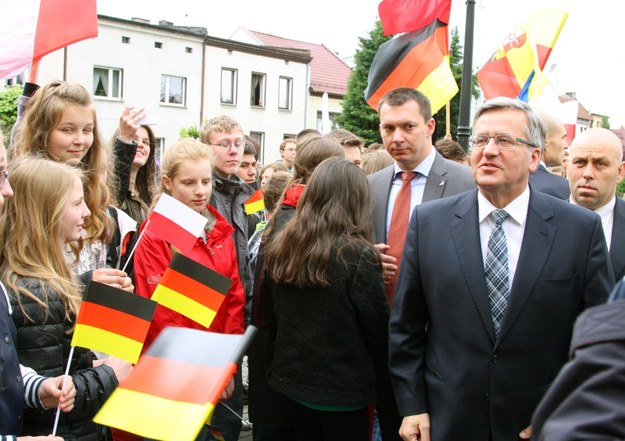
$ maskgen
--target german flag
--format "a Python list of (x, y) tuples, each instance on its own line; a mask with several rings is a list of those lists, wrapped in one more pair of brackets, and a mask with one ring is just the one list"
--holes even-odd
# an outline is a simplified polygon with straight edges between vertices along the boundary
[(148, 438), (162, 440), (189, 441), (194, 440), (204, 424), (208, 421), (222, 393), (236, 371), (237, 363), (254, 335), (255, 327), (249, 326), (244, 335), (227, 335), (183, 328), (167, 327), (157, 338), (145, 354), (141, 356), (132, 373), (122, 382), (105, 403), (94, 419), (96, 423), (116, 428)]
[(232, 283), (232, 280), (177, 252), (153, 293), (152, 300), (189, 318), (207, 328), (210, 326), (226, 295)]
[(156, 307), (156, 302), (113, 287), (92, 281), (89, 285), (83, 299), (76, 323), (71, 345), (83, 347), (102, 352), (135, 363), (139, 357)]
[(265, 208), (262, 189), (258, 189), (251, 197), (246, 200), (244, 204), (246, 213), (247, 215), (258, 212)]
[(368, 85), (364, 93), (367, 103), (377, 111), (380, 100), (385, 93), (396, 88), (403, 87), (415, 88), (425, 94), (430, 100), (433, 114), (442, 107), (457, 93), (458, 88), (450, 68), (449, 59), (448, 26), (439, 20), (435, 20), (427, 26), (415, 32), (404, 34), (386, 42), (380, 46), (371, 65), (368, 77)]

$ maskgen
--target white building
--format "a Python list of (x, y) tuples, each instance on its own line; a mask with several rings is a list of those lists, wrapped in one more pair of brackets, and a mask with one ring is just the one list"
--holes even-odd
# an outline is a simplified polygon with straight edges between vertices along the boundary
[(307, 127), (311, 55), (307, 50), (269, 47), (208, 36), (206, 28), (182, 27), (163, 21), (157, 25), (138, 19), (128, 20), (99, 15), (99, 37), (83, 41), (48, 55), (41, 60), (38, 83), (43, 84), (55, 78), (82, 84), (93, 93), (102, 130), (104, 137), (112, 137), (124, 107), (144, 106), (156, 121), (154, 130), (158, 139), (157, 152), (159, 158), (164, 148), (179, 139), (180, 129), (194, 126), (198, 128), (202, 120), (222, 114), (230, 115), (240, 122), (245, 132), (256, 138), (263, 148), (260, 162), (269, 162), (280, 158), (278, 148), (281, 141)]

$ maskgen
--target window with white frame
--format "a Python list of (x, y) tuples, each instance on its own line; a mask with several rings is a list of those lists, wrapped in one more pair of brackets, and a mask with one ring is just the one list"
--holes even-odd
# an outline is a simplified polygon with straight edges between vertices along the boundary
[(226, 68), (222, 68), (221, 75), (221, 103), (232, 104), (236, 104), (237, 100), (237, 88), (238, 72), (236, 69)]
[(265, 133), (263, 132), (250, 131), (250, 132), (249, 136), (256, 140), (261, 147), (260, 149), (259, 156), (259, 160), (261, 164), (264, 162), (265, 140)]
[[(165, 146), (165, 139), (163, 138), (156, 138), (155, 141), (155, 153), (154, 153), (157, 169), (160, 168), (161, 161), (164, 154)], [(158, 173), (155, 174), (158, 175)], [(156, 180), (155, 183), (156, 185)]]
[[(339, 128), (338, 124), (335, 121), (336, 117), (337, 117), (341, 114), (339, 113), (333, 112), (329, 112), (329, 117), (331, 124), (331, 129)], [(322, 132), (323, 130), (322, 112), (317, 110), (316, 129), (317, 131)]]
[(252, 73), (251, 82), (251, 88), (250, 105), (257, 107), (265, 107), (265, 85), (266, 75), (261, 73)]
[(167, 75), (162, 75), (161, 79), (160, 102), (170, 104), (185, 106), (186, 104), (186, 79), (187, 78)]
[(122, 69), (97, 66), (93, 70), (93, 96), (100, 98), (105, 98), (119, 100), (122, 98), (122, 91), (123, 71)]
[(278, 105), (279, 109), (284, 110), (292, 110), (292, 78), (284, 77), (281, 76), (279, 79), (279, 90)]

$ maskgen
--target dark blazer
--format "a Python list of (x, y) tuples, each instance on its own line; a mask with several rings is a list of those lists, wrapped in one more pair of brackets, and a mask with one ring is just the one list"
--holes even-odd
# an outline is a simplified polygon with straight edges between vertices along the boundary
[[(571, 345), (571, 359), (563, 368), (536, 410), (532, 421), (533, 439), (540, 441), (595, 440), (625, 440), (625, 407), (622, 400), (625, 395), (625, 307), (625, 300), (620, 300), (613, 303), (593, 307), (580, 316), (576, 324)], [(618, 290), (623, 291), (623, 282), (616, 285)]]
[(392, 380), (400, 415), (430, 414), (432, 440), (494, 441), (517, 440), (519, 432), (530, 424), (532, 413), (546, 389), (566, 361), (574, 320), (583, 309), (605, 301), (614, 282), (599, 215), (531, 189), (523, 242), (499, 338), (495, 338), (486, 286), (479, 234), (477, 190), (417, 206), (411, 219), (390, 318), (389, 359)]
[[(425, 202), (451, 196), (475, 188), (475, 182), (469, 167), (446, 159), (437, 152), (426, 183), (422, 201)], [(386, 168), (368, 176), (374, 200), (373, 226), (372, 243), (386, 243), (386, 221), (390, 192), (394, 175), (394, 164)]]
[(570, 195), (570, 189), (568, 181), (563, 177), (555, 175), (547, 170), (541, 163), (539, 166), (534, 172), (530, 174), (529, 181), (530, 184), (534, 189), (546, 194), (556, 197), (563, 200), (568, 200)]
[(625, 201), (617, 196), (614, 210), (613, 225), (610, 250), (609, 254), (611, 259), (614, 275), (617, 282), (625, 276)]

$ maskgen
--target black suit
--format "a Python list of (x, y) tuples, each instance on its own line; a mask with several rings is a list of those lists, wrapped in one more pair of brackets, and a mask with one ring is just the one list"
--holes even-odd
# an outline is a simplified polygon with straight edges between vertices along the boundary
[[(544, 441), (595, 440), (625, 440), (625, 406), (622, 401), (625, 396), (625, 308), (625, 300), (620, 300), (613, 303), (596, 306), (583, 313), (577, 321), (571, 345), (571, 359), (563, 368), (536, 410), (532, 422), (534, 440)], [(623, 281), (617, 285), (615, 292), (625, 293)]]
[(529, 425), (533, 411), (548, 386), (566, 361), (574, 320), (583, 309), (604, 302), (614, 282), (600, 219), (596, 214), (531, 189), (523, 241), (506, 311), (498, 338), (495, 337), (485, 279), (479, 232), (477, 190), (417, 206), (411, 219), (390, 318), (390, 370), (399, 411), (403, 416), (430, 413), (432, 441), (516, 441), (520, 431)]
[(534, 172), (530, 174), (529, 181), (532, 188), (541, 192), (558, 198), (564, 200), (568, 200), (570, 195), (570, 189), (568, 181), (562, 177), (550, 173), (541, 163), (539, 166)]
[(609, 252), (612, 264), (615, 280), (618, 281), (624, 277), (625, 277), (625, 201), (617, 196), (616, 199), (616, 204), (614, 209), (613, 226)]

